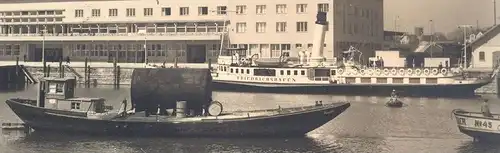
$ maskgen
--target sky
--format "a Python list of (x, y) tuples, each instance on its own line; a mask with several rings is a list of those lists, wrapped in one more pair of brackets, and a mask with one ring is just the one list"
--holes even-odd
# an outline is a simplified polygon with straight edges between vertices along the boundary
[[(415, 25), (424, 27), (425, 33), (429, 33), (430, 21), (432, 19), (434, 26), (434, 31), (447, 33), (455, 29), (459, 25), (473, 25), (475, 28), (478, 22), (480, 27), (485, 27), (492, 26), (494, 22), (494, 9), (493, 0), (384, 0), (384, 24), (385, 30), (395, 30), (395, 24), (398, 30), (413, 33)], [(500, 7), (497, 7), (497, 16), (500, 16)], [(500, 0), (497, 0), (497, 6), (499, 6)], [(500, 18), (497, 18), (497, 23), (500, 23)], [(399, 20), (396, 21), (397, 16), (399, 16)]]

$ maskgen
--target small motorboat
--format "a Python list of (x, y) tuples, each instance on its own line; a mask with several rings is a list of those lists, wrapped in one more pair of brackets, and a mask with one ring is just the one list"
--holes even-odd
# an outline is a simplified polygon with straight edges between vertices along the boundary
[(486, 116), (481, 112), (471, 112), (460, 109), (456, 109), (452, 111), (452, 112), (455, 117), (457, 125), (461, 133), (463, 133), (469, 136), (474, 138), (474, 140), (484, 141), (488, 141), (497, 142), (500, 138), (500, 114), (491, 114), (491, 116)]
[(386, 104), (386, 106), (391, 107), (398, 107), (396, 108), (402, 107), (404, 103), (398, 99), (396, 98), (391, 98)]

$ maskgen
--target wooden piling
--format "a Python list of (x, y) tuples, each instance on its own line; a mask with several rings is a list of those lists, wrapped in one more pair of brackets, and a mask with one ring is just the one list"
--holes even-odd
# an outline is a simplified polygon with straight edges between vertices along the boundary
[(62, 60), (59, 60), (59, 76), (60, 78), (64, 78), (64, 69), (62, 64)]
[(178, 68), (178, 57), (175, 57), (174, 62), (174, 68)]
[(118, 73), (117, 68), (117, 63), (116, 58), (113, 58), (113, 84), (115, 88), (118, 88), (117, 83), (118, 85), (117, 75), (117, 71)]
[(48, 75), (45, 77), (50, 77), (50, 73), (51, 69), (50, 65), (47, 65), (47, 71), (46, 75)]
[(117, 66), (116, 68), (117, 72), (116, 77), (116, 88), (120, 88), (120, 82), (121, 76), (120, 78), (121, 73), (120, 66)]
[(87, 83), (91, 80), (88, 80), (88, 75), (87, 77), (88, 73), (88, 58), (85, 58), (84, 67), (84, 83), (87, 87)]

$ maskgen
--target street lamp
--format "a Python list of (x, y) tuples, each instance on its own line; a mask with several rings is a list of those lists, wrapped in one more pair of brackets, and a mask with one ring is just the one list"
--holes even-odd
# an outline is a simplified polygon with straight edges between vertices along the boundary
[(459, 25), (458, 27), (462, 29), (464, 34), (464, 60), (463, 67), (466, 68), (467, 68), (468, 64), (467, 63), (467, 28), (472, 28), (472, 26), (470, 25)]

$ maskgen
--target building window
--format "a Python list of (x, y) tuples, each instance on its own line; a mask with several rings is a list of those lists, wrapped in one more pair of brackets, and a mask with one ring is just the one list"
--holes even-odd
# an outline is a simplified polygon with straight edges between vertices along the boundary
[(287, 23), (285, 22), (276, 22), (276, 32), (286, 32)]
[(165, 16), (170, 16), (171, 14), (171, 8), (169, 7), (164, 7), (166, 8), (162, 8), (162, 15)]
[(297, 26), (297, 32), (307, 32), (308, 31), (307, 28), (307, 22), (297, 22), (296, 28)]
[(322, 3), (318, 4), (318, 12), (329, 12), (329, 4), (327, 3)]
[(153, 8), (144, 8), (144, 16), (152, 16), (153, 14)]
[(109, 16), (118, 16), (118, 10), (116, 9), (109, 9)]
[(238, 33), (242, 33), (246, 32), (246, 23), (242, 22), (240, 23), (236, 23), (236, 32)]
[(266, 12), (266, 5), (257, 5), (256, 8), (256, 14), (265, 14)]
[(296, 7), (296, 12), (299, 13), (306, 13), (307, 11), (307, 4), (297, 4)]
[(246, 14), (247, 7), (246, 6), (246, 5), (237, 5), (236, 8), (236, 14)]
[(217, 6), (217, 14), (220, 15), (224, 15), (228, 12), (226, 12), (227, 10), (227, 6)]
[(127, 8), (126, 11), (126, 16), (131, 17), (135, 16), (135, 8)]
[(256, 32), (258, 33), (262, 33), (266, 32), (266, 23), (264, 22), (257, 22), (256, 25)]
[(100, 9), (92, 9), (92, 17), (99, 17), (100, 15)]
[(189, 7), (180, 7), (180, 15), (183, 16), (189, 15)]
[(276, 13), (279, 14), (286, 14), (287, 12), (287, 8), (286, 4), (277, 4), (276, 7)]
[(84, 13), (83, 15), (83, 10), (81, 9), (77, 9), (79, 10), (75, 10), (75, 17), (83, 17)]
[(79, 110), (80, 108), (80, 103), (76, 102), (71, 102), (71, 109), (74, 109)]
[(479, 60), (481, 61), (485, 61), (485, 52), (484, 51), (480, 51), (479, 54)]
[(208, 7), (198, 7), (198, 13), (200, 16), (204, 15), (208, 15)]

